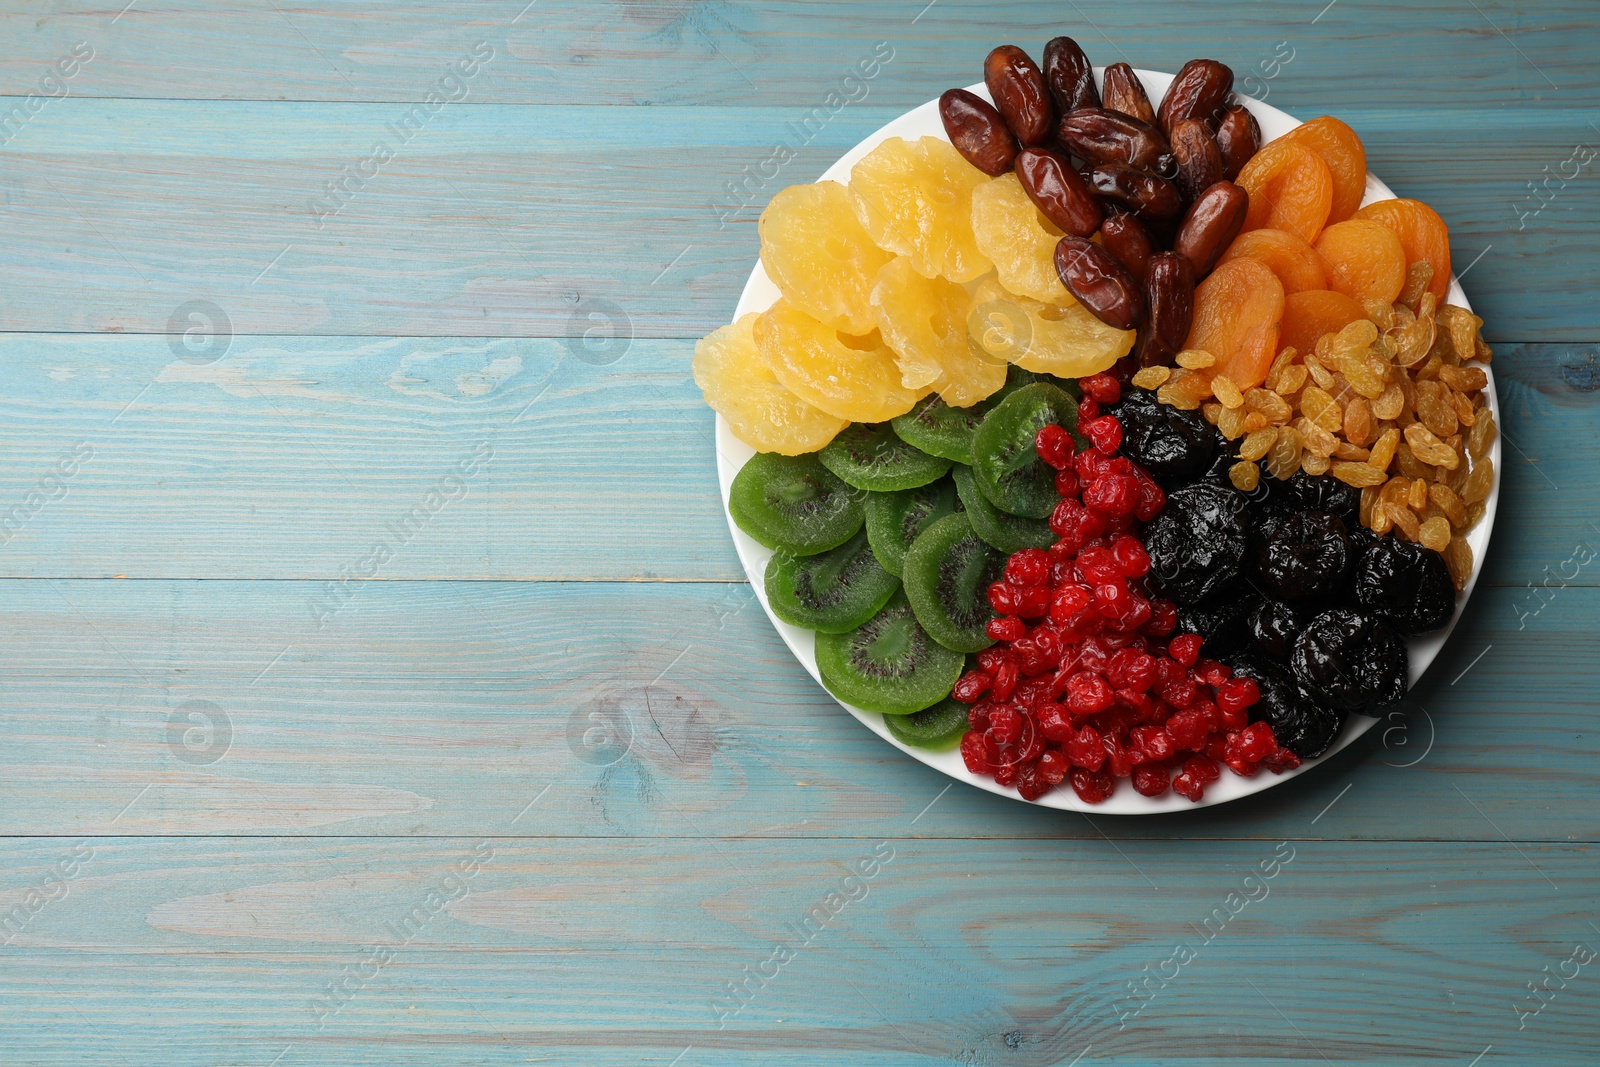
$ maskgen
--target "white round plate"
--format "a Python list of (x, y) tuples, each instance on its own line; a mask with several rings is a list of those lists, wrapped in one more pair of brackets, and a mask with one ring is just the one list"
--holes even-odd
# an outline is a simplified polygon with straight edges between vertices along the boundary
[[(1379, 720), (1365, 716), (1351, 716), (1326, 754), (1280, 776), (1264, 771), (1249, 779), (1225, 770), (1197, 805), (1171, 792), (1149, 799), (1135, 792), (1128, 781), (1119, 780), (1116, 792), (1100, 805), (1085, 805), (1068, 785), (1059, 786), (1033, 804), (1050, 808), (1109, 814), (1145, 815), (1181, 811), (1223, 803), (1263, 791), (1313, 769), (1369, 730)], [(1497, 509), (1502, 448), (1497, 434), (1491, 453), (1496, 476), (1483, 519), (1467, 537), (1474, 556), (1474, 571), (1458, 601), (1456, 615), (1443, 630), (1409, 641), (1410, 682), (1414, 685), (1443, 646), (1473, 590), (1485, 557)], [(729, 516), (729, 525), (740, 559), (757, 597), (777, 630), (802, 665), (821, 684), (814, 656), (814, 632), (785, 623), (773, 616), (764, 593), (764, 571), (772, 553), (740, 530)], [(853, 165), (890, 136), (912, 140), (929, 136), (946, 139), (936, 101), (927, 102), (879, 129), (839, 159), (819, 179), (848, 183)], [(933, 752), (904, 745), (890, 735), (879, 714), (840, 704), (886, 742), (955, 779), (999, 795), (1022, 800), (1015, 788), (998, 785), (993, 779), (968, 772), (958, 750)], [(716, 421), (719, 478), (725, 512), (733, 477), (755, 451), (735, 437), (719, 414)], [(781, 295), (758, 261), (742, 294), (733, 318), (767, 309)], [(1260, 122), (1264, 143), (1280, 136), (1302, 123), (1285, 112), (1249, 98), (1239, 98)], [(1159, 102), (1172, 79), (1171, 74), (1138, 70), (1149, 99)], [(1394, 198), (1395, 193), (1369, 173), (1363, 203)], [(1498, 425), (1501, 421), (1492, 370), (1485, 367), (1489, 376), (1488, 399)], [(1452, 277), (1447, 302), (1470, 307), (1458, 282)], [(981, 83), (967, 88), (986, 100), (992, 99)]]

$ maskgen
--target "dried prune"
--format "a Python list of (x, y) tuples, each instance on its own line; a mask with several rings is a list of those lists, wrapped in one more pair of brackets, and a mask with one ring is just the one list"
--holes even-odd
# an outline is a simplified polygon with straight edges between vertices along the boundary
[(1236, 676), (1248, 678), (1256, 682), (1260, 695), (1259, 701), (1250, 708), (1251, 721), (1267, 721), (1279, 743), (1304, 759), (1312, 759), (1323, 754), (1336, 738), (1343, 724), (1345, 714), (1324, 705), (1301, 687), (1286, 669), (1260, 656), (1241, 652), (1227, 661)]
[(1349, 608), (1335, 608), (1318, 615), (1297, 639), (1289, 661), (1295, 676), (1304, 689), (1337, 710), (1369, 714), (1403, 699), (1408, 683), (1408, 660), (1405, 642), (1373, 615)]
[(1254, 609), (1248, 621), (1250, 635), (1257, 651), (1280, 663), (1286, 664), (1295, 640), (1308, 621), (1308, 615), (1293, 605), (1271, 599), (1263, 599)]
[(1185, 483), (1206, 470), (1217, 450), (1218, 435), (1199, 410), (1187, 411), (1159, 402), (1153, 391), (1133, 387), (1124, 389), (1121, 400), (1108, 410), (1117, 417), (1123, 428), (1122, 454), (1140, 465), (1165, 487)]
[(965, 89), (950, 89), (940, 97), (939, 110), (944, 128), (952, 143), (966, 160), (992, 177), (1010, 171), (1018, 150), (1017, 141), (1000, 114), (991, 104)]
[(1268, 595), (1284, 600), (1333, 597), (1348, 584), (1353, 562), (1345, 522), (1337, 516), (1317, 510), (1288, 513), (1265, 540), (1255, 558), (1261, 583)]
[(1145, 529), (1146, 548), (1151, 560), (1151, 578), (1160, 593), (1181, 605), (1197, 604), (1238, 578), (1248, 544), (1245, 501), (1235, 492), (1205, 483), (1197, 483), (1169, 492), (1164, 509)]
[(1221, 590), (1201, 603), (1179, 608), (1175, 633), (1198, 633), (1203, 639), (1200, 655), (1219, 660), (1243, 648), (1252, 638), (1250, 620), (1263, 599), (1249, 586), (1238, 582), (1238, 587)]
[(1298, 471), (1281, 485), (1286, 495), (1306, 510), (1328, 512), (1339, 516), (1345, 521), (1347, 530), (1358, 524), (1361, 494), (1360, 490), (1329, 475), (1312, 475), (1302, 471)]
[(1404, 638), (1435, 630), (1449, 622), (1456, 607), (1455, 589), (1442, 555), (1419, 544), (1402, 541), (1392, 536), (1384, 536), (1376, 539), (1358, 558), (1356, 570), (1356, 593), (1359, 603), (1381, 619)]

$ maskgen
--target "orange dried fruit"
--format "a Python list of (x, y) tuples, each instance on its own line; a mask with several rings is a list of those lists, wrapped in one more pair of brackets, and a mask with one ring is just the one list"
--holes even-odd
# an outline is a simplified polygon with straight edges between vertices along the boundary
[(1289, 294), (1285, 299), (1279, 343), (1303, 353), (1315, 352), (1317, 341), (1324, 335), (1336, 332), (1352, 322), (1366, 318), (1365, 309), (1351, 297), (1332, 290), (1309, 290)]
[(1224, 374), (1242, 390), (1262, 384), (1279, 348), (1280, 323), (1285, 305), (1284, 286), (1266, 265), (1254, 259), (1241, 257), (1220, 265), (1196, 288), (1192, 327), (1184, 348), (1205, 350), (1216, 357), (1216, 363), (1203, 374)]
[(968, 407), (996, 392), (1006, 381), (1005, 362), (976, 355), (967, 343), (967, 319), (972, 300), (964, 287), (942, 278), (926, 279), (915, 271), (906, 257), (898, 257), (879, 272), (871, 300), (879, 330), (888, 346), (896, 353), (902, 385), (917, 391), (932, 386), (951, 407)]
[(1407, 254), (1398, 237), (1383, 223), (1367, 219), (1351, 219), (1327, 227), (1316, 241), (1316, 249), (1327, 266), (1329, 287), (1358, 301), (1374, 300), (1386, 304), (1393, 304), (1406, 284), (1408, 265)]
[(879, 248), (910, 257), (914, 268), (925, 277), (943, 276), (958, 283), (976, 279), (991, 269), (991, 262), (978, 247), (972, 226), (971, 201), (974, 190), (992, 180), (965, 160), (949, 142), (928, 136), (914, 142), (891, 136), (853, 166), (849, 183), (857, 217)]
[(753, 326), (759, 316), (751, 313), (703, 338), (696, 345), (692, 366), (694, 380), (702, 390), (707, 403), (727, 420), (735, 436), (759, 451), (794, 456), (818, 451), (848, 425), (848, 420), (832, 416), (809, 404), (781, 384), (755, 344)]
[(1265, 264), (1279, 279), (1287, 294), (1329, 288), (1325, 264), (1316, 249), (1297, 234), (1275, 228), (1262, 228), (1240, 234), (1221, 258), (1220, 262), (1242, 257), (1255, 259)]
[(1340, 120), (1329, 116), (1323, 116), (1304, 123), (1277, 140), (1299, 143), (1314, 152), (1328, 165), (1333, 182), (1333, 190), (1328, 223), (1337, 223), (1353, 217), (1360, 206), (1366, 187), (1367, 168), (1364, 147), (1353, 129)]
[(1248, 192), (1249, 205), (1243, 230), (1275, 228), (1293, 232), (1309, 243), (1316, 240), (1327, 220), (1332, 202), (1333, 178), (1327, 163), (1312, 150), (1301, 144), (1280, 139), (1262, 148), (1242, 169), (1235, 182)]
[(895, 355), (876, 330), (865, 336), (843, 334), (809, 315), (782, 298), (756, 320), (753, 331), (756, 344), (779, 382), (806, 402), (835, 417), (855, 422), (882, 422), (905, 413), (930, 390), (905, 388)]
[(819, 320), (855, 334), (869, 333), (874, 325), (869, 299), (877, 271), (893, 257), (876, 246), (857, 218), (849, 190), (838, 182), (826, 181), (813, 184), (789, 186), (776, 194), (762, 213), (758, 227), (761, 241), (760, 256), (764, 269), (786, 299)]
[(1359, 210), (1355, 217), (1380, 222), (1391, 230), (1399, 240), (1405, 252), (1409, 265), (1425, 261), (1433, 266), (1433, 275), (1426, 288), (1442, 303), (1449, 286), (1451, 266), (1448, 228), (1441, 217), (1425, 203), (1410, 199), (1390, 199), (1369, 204)]

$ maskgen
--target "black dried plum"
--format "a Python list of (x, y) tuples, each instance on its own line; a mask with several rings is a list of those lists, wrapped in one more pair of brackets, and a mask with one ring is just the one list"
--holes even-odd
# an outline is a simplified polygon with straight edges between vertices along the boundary
[(1289, 661), (1295, 676), (1304, 689), (1337, 710), (1369, 714), (1403, 699), (1408, 683), (1408, 657), (1405, 643), (1375, 616), (1345, 607), (1324, 611), (1298, 636)]
[(1277, 662), (1286, 664), (1296, 639), (1309, 620), (1307, 614), (1294, 606), (1280, 601), (1265, 598), (1254, 609), (1248, 621), (1249, 631), (1256, 650)]
[(1169, 492), (1164, 509), (1144, 530), (1146, 548), (1151, 560), (1151, 579), (1163, 595), (1182, 605), (1197, 604), (1238, 577), (1248, 543), (1245, 502), (1236, 492), (1200, 482)]
[(1312, 759), (1323, 754), (1337, 736), (1344, 722), (1345, 714), (1324, 705), (1301, 688), (1285, 668), (1261, 656), (1243, 653), (1235, 656), (1228, 661), (1235, 674), (1255, 681), (1260, 694), (1260, 700), (1250, 708), (1251, 721), (1265, 721), (1271, 726), (1278, 743), (1304, 759)]
[(1217, 450), (1218, 434), (1199, 411), (1186, 411), (1157, 401), (1153, 391), (1128, 387), (1118, 403), (1107, 410), (1121, 421), (1123, 432), (1121, 454), (1141, 465), (1163, 486), (1174, 486), (1191, 480), (1205, 471)]
[(1300, 510), (1321, 511), (1337, 515), (1349, 525), (1358, 524), (1361, 494), (1359, 488), (1349, 485), (1330, 475), (1312, 475), (1300, 470), (1280, 484), (1284, 495), (1297, 502)]
[(1221, 659), (1244, 647), (1251, 639), (1250, 620), (1262, 598), (1248, 585), (1234, 583), (1243, 588), (1243, 596), (1237, 588), (1222, 589), (1200, 604), (1182, 607), (1178, 610), (1176, 632), (1199, 634), (1203, 639), (1200, 655), (1214, 659)]
[(1283, 601), (1335, 597), (1348, 586), (1353, 562), (1345, 522), (1336, 515), (1318, 511), (1303, 511), (1289, 514), (1273, 525), (1264, 538), (1256, 557), (1257, 570), (1264, 592)]
[(1421, 545), (1385, 536), (1376, 539), (1358, 558), (1356, 570), (1356, 595), (1359, 603), (1386, 623), (1401, 637), (1415, 636), (1437, 629), (1450, 621), (1456, 607), (1456, 593), (1446, 565), (1440, 554)]

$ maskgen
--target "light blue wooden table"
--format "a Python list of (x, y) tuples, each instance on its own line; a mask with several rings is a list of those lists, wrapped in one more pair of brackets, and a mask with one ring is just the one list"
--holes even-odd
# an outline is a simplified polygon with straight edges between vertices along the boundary
[[(0, 1062), (7, 1066), (295, 1067), (510, 1065), (1583, 1064), (1600, 1061), (1600, 778), (1595, 703), (1600, 674), (1597, 242), (1600, 237), (1600, 9), (1583, 0), (1335, 3), (685, 2), (266, 0), (10, 0), (0, 12), (0, 421), (0, 789)], [(1172, 71), (1194, 54), (1221, 58), (1292, 114), (1339, 114), (1364, 136), (1374, 172), (1450, 220), (1457, 268), (1496, 348), (1508, 457), (1494, 546), (1472, 607), (1406, 711), (1324, 768), (1250, 802), (1176, 818), (1125, 820), (1032, 809), (948, 782), (874, 738), (815, 687), (778, 641), (737, 568), (716, 495), (710, 417), (688, 375), (693, 339), (727, 320), (756, 252), (755, 215), (781, 185), (811, 180), (862, 135), (949, 86), (973, 82), (990, 46), (1074, 34), (1097, 60)], [(849, 68), (876, 54), (876, 77), (846, 83)]]

